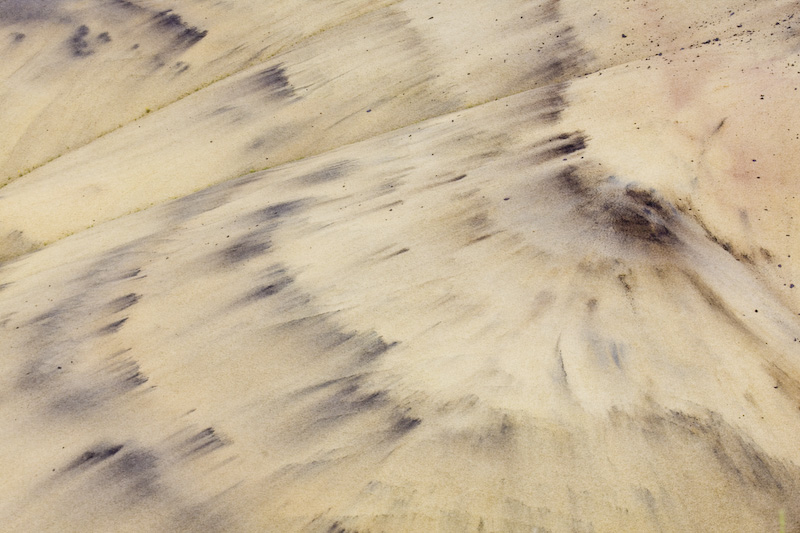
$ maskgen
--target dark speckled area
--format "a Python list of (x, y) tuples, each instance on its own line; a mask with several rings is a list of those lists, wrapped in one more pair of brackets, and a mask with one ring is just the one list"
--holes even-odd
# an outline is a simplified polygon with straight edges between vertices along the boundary
[[(784, 178), (755, 151), (756, 137), (732, 141), (743, 106), (719, 88), (726, 67), (752, 52), (751, 90), (768, 103), (777, 76), (755, 47), (725, 53), (725, 62), (706, 50), (729, 42), (704, 33), (729, 30), (739, 38), (769, 38), (774, 29), (732, 29), (776, 17), (780, 27), (794, 24), (794, 3), (675, 6), (608, 1), (589, 6), (566, 0), (456, 4), (415, 2), (237, 3), (53, 2), (0, 0), (6, 66), (0, 65), (0, 121), (17, 125), (0, 143), (0, 214), (0, 423), (0, 457), (8, 457), (0, 497), (0, 531), (298, 531), (321, 532), (800, 531), (800, 364), (800, 311), (787, 294), (794, 288), (791, 246), (763, 237), (770, 209), (792, 221), (794, 196), (770, 203), (762, 184)], [(796, 36), (787, 28), (769, 51), (792, 65)], [(648, 90), (664, 97), (650, 107), (630, 96)], [(655, 64), (696, 60), (696, 64), (656, 72)], [(720, 92), (718, 108), (701, 92), (710, 85)], [(788, 243), (795, 232), (791, 222), (779, 229)], [(787, 144), (782, 124), (773, 134), (782, 148)], [(717, 110), (702, 122), (696, 106)]]

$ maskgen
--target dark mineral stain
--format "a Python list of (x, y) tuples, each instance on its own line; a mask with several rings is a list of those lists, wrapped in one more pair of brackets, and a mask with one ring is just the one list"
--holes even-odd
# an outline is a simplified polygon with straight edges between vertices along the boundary
[(335, 521), (326, 531), (326, 533), (369, 533), (369, 530), (364, 530), (354, 529), (346, 527), (339, 521)]
[(128, 279), (133, 278), (139, 275), (142, 269), (136, 268), (128, 271), (122, 274), (119, 279)]
[(207, 30), (201, 30), (194, 26), (190, 26), (183, 21), (180, 15), (174, 13), (171, 9), (167, 9), (156, 14), (154, 18), (157, 26), (167, 31), (170, 31), (174, 36), (176, 41), (183, 46), (189, 47), (195, 44), (204, 38), (208, 34)]
[(651, 209), (662, 217), (668, 220), (673, 214), (664, 205), (660, 200), (656, 198), (653, 192), (633, 187), (629, 187), (625, 189), (625, 195), (641, 206)]
[(267, 252), (271, 247), (271, 243), (268, 237), (260, 233), (256, 232), (244, 236), (232, 245), (219, 252), (227, 265), (240, 263), (259, 256)]
[(66, 467), (66, 470), (73, 470), (80, 467), (90, 466), (101, 462), (117, 454), (123, 447), (122, 444), (105, 447), (101, 447), (89, 450), (85, 452)]
[(327, 533), (348, 533), (348, 530), (344, 527), (342, 527), (340, 523), (337, 521), (332, 523), (330, 527), (328, 528)]
[(299, 209), (303, 202), (300, 201), (291, 201), (271, 205), (265, 208), (259, 210), (254, 213), (254, 217), (257, 221), (264, 222), (273, 220), (292, 214)]
[(587, 137), (581, 132), (575, 132), (571, 133), (563, 133), (557, 136), (535, 144), (531, 148), (542, 150), (534, 152), (533, 159), (538, 164), (560, 158), (585, 149), (587, 145)]
[(155, 17), (158, 21), (158, 24), (166, 27), (179, 28), (184, 28), (184, 23), (179, 14), (173, 13), (171, 9), (169, 9), (158, 13)]
[[(363, 390), (361, 374), (337, 380), (332, 384), (316, 386), (316, 390), (327, 392), (326, 396), (312, 407), (317, 421), (315, 429), (320, 429), (325, 426), (340, 422), (347, 418), (377, 409), (387, 404), (388, 398), (386, 391)], [(309, 389), (304, 389), (304, 394), (310, 394)]]
[(127, 359), (122, 361), (115, 363), (109, 370), (122, 385), (122, 390), (129, 390), (137, 387), (147, 382), (148, 378), (142, 374), (139, 365), (135, 360)]
[(269, 284), (258, 287), (249, 293), (246, 298), (249, 301), (254, 301), (269, 297), (276, 294), (287, 287), (294, 281), (290, 276), (284, 276)]
[(674, 233), (668, 228), (664, 221), (654, 216), (652, 212), (638, 201), (633, 203), (623, 202), (609, 202), (604, 204), (604, 208), (609, 218), (611, 226), (619, 235), (638, 241), (644, 241), (664, 245), (676, 244), (678, 240)]
[(68, 43), (73, 55), (77, 57), (85, 57), (92, 54), (94, 52), (89, 48), (89, 44), (86, 38), (90, 32), (89, 26), (81, 25), (75, 31), (68, 41)]
[(467, 174), (462, 174), (460, 175), (448, 180), (449, 183), (456, 182), (461, 180), (467, 177)]
[(557, 186), (572, 195), (578, 197), (584, 197), (588, 196), (590, 191), (589, 187), (585, 185), (578, 172), (578, 168), (572, 165), (568, 165), (560, 170), (553, 178)]
[(224, 183), (194, 193), (181, 198), (174, 201), (169, 204), (170, 214), (176, 220), (183, 221), (191, 219), (199, 215), (213, 210), (225, 204), (229, 197), (228, 184)]
[(111, 0), (111, 5), (118, 7), (128, 10), (133, 11), (143, 11), (146, 9), (128, 0)]
[(467, 245), (471, 245), (485, 240), (490, 238), (494, 235), (490, 234), (483, 234), (471, 240), (467, 243)]
[(366, 344), (359, 353), (360, 360), (365, 361), (371, 361), (379, 357), (398, 344), (398, 342), (386, 343), (381, 336), (378, 336), (373, 333), (368, 338)]
[(570, 63), (562, 59), (554, 58), (538, 71), (538, 73), (542, 78), (550, 80), (556, 80), (561, 78), (569, 71)]
[(326, 533), (369, 533), (367, 532), (348, 528), (342, 525), (339, 521), (334, 521), (331, 525), (326, 531)]
[(12, 36), (13, 42), (18, 43), (22, 42), (25, 38), (27, 36), (23, 33), (19, 32), (16, 32), (12, 34)]
[(189, 454), (202, 454), (209, 453), (226, 445), (225, 441), (218, 435), (212, 427), (208, 427), (188, 439), (186, 443), (190, 446)]
[(539, 119), (546, 123), (555, 123), (560, 119), (561, 113), (566, 107), (567, 103), (563, 94), (566, 88), (566, 84), (559, 84), (551, 87), (549, 96), (541, 101), (539, 107)]
[(489, 226), (490, 222), (489, 218), (489, 214), (486, 212), (479, 212), (467, 218), (466, 222), (469, 227), (473, 229), (483, 229)]
[(102, 32), (97, 36), (97, 40), (102, 43), (108, 43), (112, 40), (109, 33), (107, 32)]
[(142, 498), (153, 496), (157, 491), (157, 482), (159, 477), (158, 468), (158, 457), (150, 451), (135, 449), (122, 454), (106, 466), (112, 481), (125, 488), (130, 496), (136, 498)]
[(342, 161), (344, 162), (339, 162), (326, 168), (297, 178), (303, 185), (314, 185), (334, 181), (344, 176), (346, 172), (352, 167), (352, 163), (348, 161)]
[(112, 334), (118, 332), (128, 319), (128, 316), (121, 319), (111, 323), (101, 328), (97, 333), (101, 335), (105, 335)]
[(568, 142), (557, 147), (552, 150), (558, 155), (567, 155), (582, 150), (586, 148), (586, 139), (583, 135), (579, 135), (572, 138)]
[(124, 296), (115, 299), (111, 301), (108, 305), (110, 309), (110, 312), (114, 313), (119, 312), (128, 308), (136, 304), (139, 300), (141, 296), (135, 293), (131, 293)]
[(395, 257), (408, 252), (410, 251), (410, 249), (405, 247), (389, 255), (388, 257)]
[(632, 185), (622, 188), (613, 176), (601, 180), (587, 177), (584, 171), (587, 168), (570, 165), (560, 169), (551, 179), (557, 195), (566, 196), (565, 200), (573, 205), (574, 215), (580, 215), (596, 229), (604, 233), (610, 232), (620, 244), (630, 247), (646, 245), (647, 252), (662, 253), (678, 247), (681, 243), (672, 226), (677, 226), (676, 216), (677, 212), (674, 208), (657, 197), (654, 191), (647, 191)]
[(399, 415), (392, 424), (390, 430), (393, 437), (402, 437), (415, 429), (422, 423), (422, 419), (405, 415)]
[(256, 74), (251, 77), (251, 82), (257, 89), (267, 91), (271, 96), (288, 98), (295, 95), (294, 88), (287, 77), (286, 72), (282, 64), (278, 64), (270, 67)]
[(612, 359), (615, 364), (618, 368), (621, 368), (620, 357), (620, 350), (617, 345), (616, 343), (612, 343), (610, 350), (611, 352)]
[(556, 345), (556, 351), (557, 371), (554, 377), (557, 383), (565, 388), (569, 389), (569, 384), (568, 375), (565, 366), (562, 351), (561, 353), (560, 345)]
[(338, 378), (327, 380), (322, 382), (302, 389), (296, 392), (297, 395), (303, 395), (312, 394), (319, 391), (326, 389), (343, 381), (353, 379), (357, 379), (361, 376), (350, 376), (348, 377)]

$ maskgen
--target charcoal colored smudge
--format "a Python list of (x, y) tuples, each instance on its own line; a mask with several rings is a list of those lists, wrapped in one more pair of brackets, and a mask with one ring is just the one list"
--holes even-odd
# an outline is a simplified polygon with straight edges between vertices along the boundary
[(295, 394), (301, 396), (311, 394), (326, 389), (343, 381), (351, 379), (357, 379), (359, 376), (353, 376), (351, 377), (330, 379), (322, 382), (302, 389), (296, 392)]
[(473, 229), (484, 229), (489, 226), (489, 214), (484, 211), (475, 214), (466, 219), (466, 224)]
[(131, 293), (124, 296), (122, 296), (111, 301), (108, 305), (110, 312), (114, 313), (119, 312), (128, 308), (136, 304), (140, 300), (141, 296), (135, 293)]
[(271, 243), (269, 239), (263, 235), (256, 232), (245, 236), (232, 245), (219, 252), (227, 265), (240, 263), (259, 256), (267, 252), (271, 247)]
[(109, 371), (116, 376), (117, 381), (122, 384), (124, 390), (135, 388), (147, 382), (148, 378), (142, 374), (139, 364), (136, 361), (129, 359), (113, 364)]
[(470, 245), (478, 243), (490, 238), (494, 235), (491, 234), (483, 234), (471, 240), (466, 245)]
[(538, 115), (538, 119), (547, 124), (557, 123), (560, 118), (562, 111), (568, 106), (564, 96), (567, 86), (564, 82), (551, 86), (548, 90), (548, 95), (539, 102), (537, 106)]
[(334, 426), (345, 422), (355, 416), (379, 409), (388, 403), (388, 396), (385, 391), (375, 390), (365, 390), (362, 385), (362, 376), (358, 375), (337, 380), (332, 384), (321, 384), (298, 392), (299, 397), (324, 391), (324, 397), (314, 403), (311, 409), (313, 416), (313, 423), (305, 430), (317, 432), (330, 429)]
[(269, 284), (258, 287), (249, 293), (246, 299), (252, 301), (263, 299), (276, 294), (287, 287), (293, 282), (292, 278), (285, 276)]
[(651, 242), (661, 244), (672, 244), (678, 241), (676, 236), (664, 223), (654, 219), (640, 209), (623, 204), (606, 203), (605, 207), (609, 215), (612, 227), (618, 234), (635, 240)]
[(285, 69), (282, 64), (278, 64), (261, 71), (254, 75), (250, 78), (251, 82), (256, 89), (265, 91), (272, 96), (283, 98), (288, 98), (295, 95), (294, 88), (289, 80)]
[(85, 467), (97, 464), (117, 454), (120, 450), (124, 449), (122, 444), (105, 447), (101, 447), (89, 450), (85, 452), (66, 467), (66, 470), (73, 470), (80, 467)]
[(103, 335), (112, 334), (118, 332), (127, 321), (128, 317), (123, 318), (113, 322), (101, 328), (98, 332), (98, 334)]
[(592, 223), (593, 227), (611, 230), (619, 242), (626, 245), (654, 245), (666, 250), (679, 245), (681, 241), (670, 226), (674, 223), (676, 210), (658, 198), (654, 192), (641, 189), (631, 185), (621, 189), (613, 176), (602, 182), (594, 182), (584, 179), (577, 167), (571, 165), (560, 170), (553, 178), (553, 182), (559, 190), (568, 195), (575, 204), (575, 210)]
[(174, 201), (169, 204), (170, 216), (178, 221), (185, 221), (193, 218), (197, 216), (211, 211), (225, 204), (229, 197), (229, 184), (223, 183), (188, 195)]
[(373, 333), (368, 340), (366, 346), (363, 347), (359, 354), (359, 358), (363, 361), (372, 361), (385, 353), (392, 348), (398, 345), (398, 342), (387, 343), (381, 336), (378, 336)]
[(369, 531), (356, 529), (352, 529), (344, 526), (340, 521), (334, 521), (328, 528), (325, 533), (369, 533)]
[(111, 0), (111, 4), (117, 7), (132, 11), (143, 11), (146, 9), (128, 0)]
[(343, 161), (325, 168), (297, 178), (303, 185), (314, 185), (334, 181), (344, 176), (346, 172), (352, 167), (352, 163), (348, 161)]
[(667, 219), (673, 215), (660, 200), (656, 198), (653, 192), (633, 187), (628, 187), (625, 191), (626, 196), (642, 206), (651, 209), (662, 217)]
[(158, 458), (153, 452), (142, 449), (134, 449), (116, 456), (114, 461), (107, 465), (107, 471), (112, 481), (125, 488), (128, 495), (133, 498), (137, 499), (149, 497), (155, 495), (158, 489), (157, 482), (159, 477), (158, 466)]
[(119, 279), (128, 279), (133, 278), (139, 275), (142, 269), (136, 268), (128, 271), (122, 274)]
[(89, 35), (90, 31), (89, 27), (85, 25), (80, 25), (75, 31), (68, 41), (68, 43), (74, 57), (87, 57), (95, 52), (89, 48), (89, 44), (86, 38)]
[(628, 276), (625, 274), (618, 274), (617, 278), (619, 282), (625, 291), (627, 293), (633, 292), (632, 291), (632, 287), (629, 281), (628, 280)]
[(589, 188), (585, 185), (578, 172), (578, 168), (574, 166), (570, 165), (559, 170), (559, 171), (553, 178), (558, 187), (566, 191), (570, 194), (579, 197), (586, 197), (589, 193)]
[(209, 453), (226, 445), (224, 441), (216, 432), (212, 427), (208, 427), (188, 439), (187, 443), (190, 449), (189, 454), (202, 454)]
[(195, 44), (204, 38), (208, 34), (207, 30), (201, 30), (195, 26), (190, 26), (183, 21), (181, 16), (176, 13), (175, 14), (171, 8), (158, 13), (153, 17), (157, 26), (172, 33), (178, 43), (184, 46), (189, 47)]
[(410, 417), (405, 415), (400, 415), (392, 424), (390, 430), (391, 434), (396, 437), (401, 437), (409, 433), (419, 426), (422, 422), (422, 419), (414, 417)]
[(303, 203), (300, 201), (290, 201), (274, 204), (259, 210), (254, 213), (254, 217), (257, 221), (262, 222), (270, 221), (292, 214), (298, 210)]
[(162, 26), (182, 29), (185, 25), (180, 15), (173, 13), (171, 9), (169, 9), (160, 12), (154, 16), (158, 20), (158, 24)]
[(569, 142), (558, 146), (553, 149), (554, 152), (557, 156), (568, 155), (586, 148), (586, 138), (580, 134), (569, 139)]
[(612, 343), (610, 348), (611, 352), (612, 359), (615, 364), (617, 368), (621, 368), (620, 357), (620, 350), (617, 345), (616, 343)]

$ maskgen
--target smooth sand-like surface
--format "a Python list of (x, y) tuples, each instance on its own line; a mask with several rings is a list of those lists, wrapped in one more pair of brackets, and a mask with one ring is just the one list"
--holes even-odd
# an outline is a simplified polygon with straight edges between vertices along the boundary
[(2, 469), (0, 531), (26, 531), (612, 532), (800, 531), (800, 287), (800, 207), (800, 3), (795, 1), (669, 2), (546, 0), (271, 2), (256, 1), (0, 0), (0, 409)]

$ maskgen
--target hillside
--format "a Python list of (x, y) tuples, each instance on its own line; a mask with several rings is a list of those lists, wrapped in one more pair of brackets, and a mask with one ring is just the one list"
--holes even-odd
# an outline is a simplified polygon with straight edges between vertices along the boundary
[(0, 531), (599, 531), (800, 531), (800, 235), (800, 108), (799, 1), (684, 2), (607, 0), (589, 5), (574, 0), (262, 2), (254, 1), (0, 0), (0, 308), (0, 419), (4, 427)]

